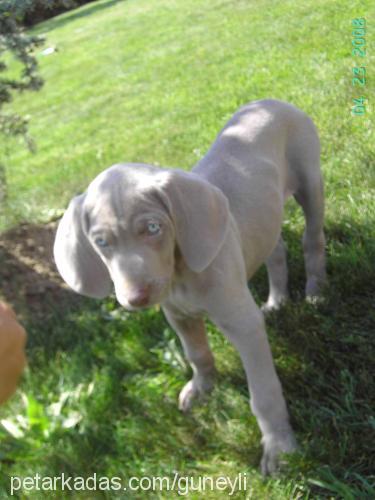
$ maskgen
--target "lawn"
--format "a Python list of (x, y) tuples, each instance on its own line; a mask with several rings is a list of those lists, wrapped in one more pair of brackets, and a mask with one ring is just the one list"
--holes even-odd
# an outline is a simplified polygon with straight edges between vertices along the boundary
[[(375, 388), (373, 369), (375, 354), (375, 140), (373, 117), (374, 88), (372, 79), (374, 3), (368, 0), (345, 2), (315, 1), (175, 0), (102, 0), (38, 25), (32, 32), (46, 36), (46, 46), (58, 49), (50, 55), (37, 54), (45, 86), (39, 93), (21, 95), (11, 106), (30, 117), (30, 133), (38, 149), (32, 155), (18, 139), (1, 143), (0, 162), (6, 166), (8, 198), (0, 213), (0, 259), (1, 295), (13, 303), (29, 332), (28, 351), (29, 365), (17, 395), (0, 410), (0, 498), (9, 498), (11, 476), (102, 476), (126, 478), (148, 476), (226, 476), (247, 475), (247, 494), (238, 491), (232, 498), (272, 499), (343, 498), (374, 498)], [(302, 301), (304, 273), (300, 240), (304, 226), (301, 211), (292, 203), (287, 205), (283, 230), (289, 251), (291, 302), (266, 318), (269, 338), (301, 449), (278, 477), (264, 480), (257, 469), (261, 454), (258, 427), (248, 408), (248, 394), (243, 370), (237, 353), (210, 323), (206, 324), (219, 371), (218, 383), (211, 397), (186, 417), (177, 410), (177, 394), (190, 375), (178, 341), (159, 311), (152, 309), (136, 315), (123, 311), (114, 300), (96, 301), (82, 298), (58, 286), (48, 255), (54, 224), (48, 226), (49, 236), (36, 245), (48, 222), (60, 215), (72, 196), (81, 191), (98, 172), (117, 161), (133, 161), (189, 169), (202, 157), (227, 119), (245, 102), (270, 96), (294, 103), (312, 116), (320, 132), (326, 197), (326, 224), (329, 284), (322, 303), (315, 307)], [(369, 26), (366, 58), (352, 56), (352, 18), (365, 17)], [(76, 492), (74, 498), (171, 498), (167, 491), (159, 492)], [(250, 286), (259, 304), (267, 297), (266, 272), (261, 268)], [(364, 87), (352, 86), (353, 66), (365, 66), (371, 78)], [(365, 116), (352, 116), (352, 99), (361, 95), (369, 99)], [(52, 492), (24, 491), (28, 499), (53, 498)], [(205, 498), (227, 498), (227, 492), (205, 492)], [(203, 494), (191, 493), (188, 498), (201, 499)], [(70, 498), (69, 493), (59, 492), (58, 498)]]

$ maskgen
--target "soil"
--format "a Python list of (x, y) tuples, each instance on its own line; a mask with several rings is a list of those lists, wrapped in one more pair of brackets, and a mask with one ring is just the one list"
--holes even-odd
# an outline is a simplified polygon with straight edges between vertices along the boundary
[(51, 311), (51, 305), (58, 307), (63, 303), (77, 301), (77, 295), (71, 292), (65, 284), (58, 273), (53, 258), (53, 243), (58, 222), (54, 221), (43, 225), (35, 225), (23, 224), (4, 233), (0, 234), (0, 298), (11, 304), (20, 317), (29, 317), (30, 314), (39, 318)]

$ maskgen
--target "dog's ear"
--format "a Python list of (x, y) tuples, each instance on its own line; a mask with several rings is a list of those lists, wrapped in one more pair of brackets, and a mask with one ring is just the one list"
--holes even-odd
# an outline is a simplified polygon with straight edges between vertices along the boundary
[(83, 205), (85, 193), (72, 199), (64, 215), (59, 224), (56, 235), (54, 246), (54, 256), (57, 268), (63, 278), (70, 287), (78, 293), (96, 298), (103, 298), (110, 294), (112, 288), (112, 284), (109, 273), (105, 265), (95, 251), (87, 237), (83, 227), (84, 222)]
[(228, 201), (222, 191), (197, 175), (192, 173), (188, 173), (178, 170), (171, 170), (162, 174), (161, 191), (171, 217), (174, 223), (176, 234), (176, 239), (183, 257), (190, 269), (196, 272), (201, 272), (212, 262), (218, 253), (224, 241), (229, 224), (229, 206)]

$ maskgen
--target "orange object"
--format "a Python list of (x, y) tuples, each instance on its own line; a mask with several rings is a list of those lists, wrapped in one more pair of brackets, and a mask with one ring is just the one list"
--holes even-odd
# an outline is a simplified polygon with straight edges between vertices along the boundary
[(15, 314), (12, 308), (3, 302), (0, 302), (0, 404), (6, 401), (13, 393), (17, 387), (17, 383), (21, 375), (26, 364), (26, 360), (24, 348), (26, 341), (26, 333), (24, 329), (18, 322)]

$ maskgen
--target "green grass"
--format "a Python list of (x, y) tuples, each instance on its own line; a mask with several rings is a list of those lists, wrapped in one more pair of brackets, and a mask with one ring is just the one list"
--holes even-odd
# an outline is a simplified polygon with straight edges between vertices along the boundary
[[(18, 395), (0, 410), (0, 418), (14, 422), (17, 438), (0, 426), (0, 497), (8, 498), (9, 476), (58, 475), (143, 476), (172, 476), (177, 469), (182, 475), (248, 475), (249, 499), (374, 498), (374, 395), (375, 195), (373, 105), (374, 94), (370, 70), (374, 65), (373, 49), (363, 61), (351, 56), (351, 19), (365, 16), (369, 22), (368, 45), (373, 32), (370, 20), (375, 18), (374, 2), (284, 1), (131, 0), (120, 2), (106, 0), (93, 3), (39, 25), (34, 31), (47, 36), (46, 46), (55, 45), (59, 51), (49, 56), (37, 55), (46, 84), (40, 93), (21, 95), (13, 106), (30, 117), (30, 132), (39, 149), (33, 156), (17, 141), (5, 142), (0, 160), (7, 168), (8, 198), (0, 216), (2, 230), (22, 221), (39, 222), (51, 218), (102, 169), (118, 161), (138, 161), (189, 169), (203, 155), (222, 126), (240, 105), (259, 98), (274, 97), (294, 103), (313, 117), (321, 136), (327, 212), (326, 220), (329, 284), (323, 304), (315, 307), (302, 302), (304, 273), (300, 241), (304, 218), (293, 204), (287, 206), (284, 233), (289, 249), (292, 302), (266, 320), (272, 349), (301, 448), (301, 454), (292, 459), (286, 472), (275, 479), (263, 480), (257, 469), (260, 458), (259, 431), (248, 409), (246, 383), (238, 355), (217, 330), (207, 324), (220, 375), (212, 397), (186, 417), (176, 410), (177, 393), (189, 376), (177, 339), (157, 310), (128, 315), (111, 299), (101, 302), (79, 299), (74, 306), (46, 302), (44, 321), (34, 318), (23, 303), (23, 318), (29, 334), (28, 352), (29, 366)], [(366, 87), (358, 91), (351, 83), (351, 67), (365, 64), (371, 77)], [(265, 269), (258, 273), (251, 286), (258, 303), (266, 299), (267, 290)], [(362, 94), (370, 100), (365, 117), (351, 116), (352, 98)], [(96, 498), (128, 498), (113, 491)], [(33, 491), (29, 498), (43, 498), (42, 492)], [(206, 498), (222, 498), (217, 490)], [(134, 493), (131, 498), (145, 498), (146, 494)], [(85, 492), (75, 498), (94, 498)], [(170, 498), (165, 491), (158, 498)]]

